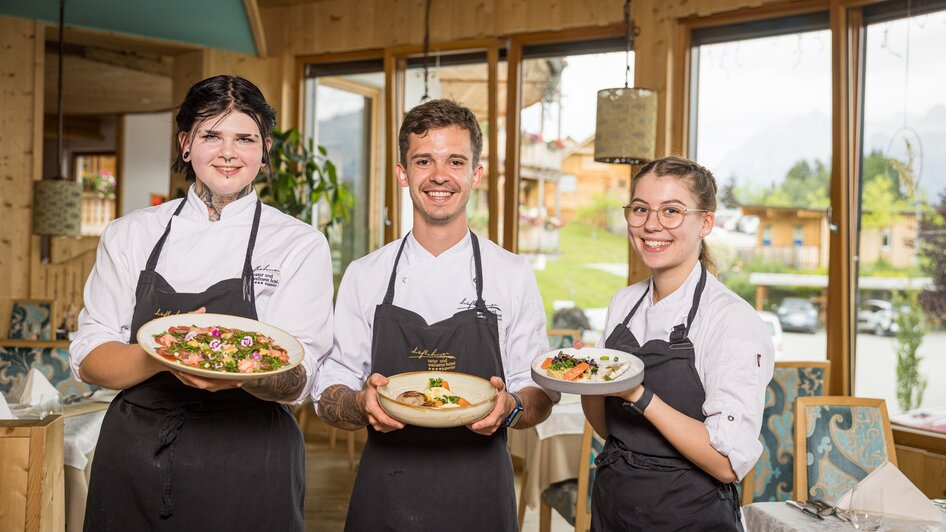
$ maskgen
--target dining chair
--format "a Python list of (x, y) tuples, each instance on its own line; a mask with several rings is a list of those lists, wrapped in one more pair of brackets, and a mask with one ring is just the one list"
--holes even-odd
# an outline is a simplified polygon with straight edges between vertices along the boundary
[(581, 340), (582, 334), (581, 329), (547, 329), (547, 334), (551, 350), (572, 347), (575, 340)]
[(591, 495), (596, 472), (595, 459), (604, 447), (605, 440), (597, 435), (587, 420), (584, 427), (582, 443), (580, 454), (579, 475), (578, 479), (571, 479), (552, 484), (541, 493), (540, 512), (540, 532), (549, 532), (551, 528), (551, 512), (553, 508), (570, 524), (575, 525), (575, 532), (584, 532), (590, 528), (591, 514)]
[(875, 469), (887, 461), (897, 463), (891, 426), (884, 400), (841, 396), (825, 396), (821, 397), (800, 397), (796, 399), (795, 412), (796, 423), (795, 440), (796, 452), (794, 498), (799, 500), (818, 499), (833, 505), (846, 492)]
[(772, 380), (767, 384), (760, 437), (762, 453), (755, 466), (741, 482), (741, 504), (746, 505), (755, 502), (780, 502), (792, 498), (793, 490), (795, 451), (795, 441), (794, 430), (796, 397), (822, 396), (827, 394), (830, 366), (829, 362), (795, 361), (776, 362)]

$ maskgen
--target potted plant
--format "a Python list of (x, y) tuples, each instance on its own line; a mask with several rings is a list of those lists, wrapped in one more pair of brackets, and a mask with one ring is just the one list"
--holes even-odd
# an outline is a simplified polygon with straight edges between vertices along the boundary
[(335, 165), (328, 159), (326, 150), (321, 146), (315, 146), (311, 140), (305, 141), (299, 131), (295, 128), (285, 131), (275, 130), (272, 135), (273, 142), (268, 162), (271, 170), (270, 175), (260, 172), (255, 182), (261, 201), (303, 221), (312, 225), (317, 205), (323, 200), (328, 213), (320, 227), (323, 231), (328, 227), (348, 218), (354, 199), (350, 189), (338, 177)]

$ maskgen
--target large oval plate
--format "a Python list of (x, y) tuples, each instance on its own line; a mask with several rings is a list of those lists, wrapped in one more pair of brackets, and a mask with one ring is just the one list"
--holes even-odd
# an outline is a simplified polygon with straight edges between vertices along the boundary
[[(155, 319), (142, 325), (137, 334), (137, 341), (148, 354), (166, 366), (187, 373), (207, 378), (230, 380), (252, 380), (277, 374), (290, 370), (301, 362), (304, 356), (303, 346), (294, 336), (276, 327), (256, 320), (231, 315), (207, 313), (201, 314), (190, 313), (171, 315)], [(155, 351), (160, 346), (152, 336), (165, 332), (172, 326), (193, 326), (201, 327), (220, 326), (259, 333), (270, 337), (281, 347), (286, 350), (289, 360), (288, 364), (274, 371), (251, 373), (232, 373), (192, 367), (162, 357)]]
[[(620, 351), (606, 348), (584, 347), (580, 349), (570, 348), (555, 349), (534, 359), (531, 366), (533, 380), (542, 387), (555, 391), (580, 395), (605, 395), (623, 392), (635, 387), (643, 382), (644, 374), (644, 362), (636, 356)], [(631, 365), (625, 372), (612, 381), (589, 381), (577, 382), (561, 380), (548, 376), (546, 371), (539, 366), (548, 358), (555, 357), (560, 351), (575, 357), (584, 358), (592, 357), (598, 361), (599, 367), (617, 362), (629, 361)]]
[[(485, 379), (467, 374), (455, 372), (443, 372), (423, 371), (398, 374), (388, 377), (388, 384), (378, 387), (379, 401), (383, 409), (391, 416), (407, 424), (424, 427), (443, 428), (465, 426), (486, 416), (494, 406), (497, 398), (497, 390)], [(405, 391), (424, 391), (430, 378), (440, 378), (448, 381), (452, 392), (470, 402), (471, 406), (450, 408), (442, 408), (415, 406), (400, 402), (396, 398)]]

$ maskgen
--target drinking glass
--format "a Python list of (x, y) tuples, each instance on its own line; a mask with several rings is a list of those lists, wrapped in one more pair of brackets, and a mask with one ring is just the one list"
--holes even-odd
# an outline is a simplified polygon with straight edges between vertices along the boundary
[(874, 531), (879, 530), (884, 524), (884, 510), (883, 506), (884, 498), (883, 490), (877, 488), (863, 487), (855, 486), (852, 491), (848, 509), (848, 514), (855, 528), (863, 530)]

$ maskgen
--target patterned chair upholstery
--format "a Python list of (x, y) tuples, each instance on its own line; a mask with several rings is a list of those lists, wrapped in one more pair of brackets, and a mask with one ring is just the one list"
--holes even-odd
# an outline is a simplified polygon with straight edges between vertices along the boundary
[(562, 481), (551, 485), (542, 492), (541, 496), (540, 519), (540, 532), (549, 532), (551, 520), (551, 509), (555, 509), (568, 523), (574, 525), (576, 532), (584, 532), (589, 529), (591, 516), (591, 498), (596, 472), (595, 459), (604, 447), (605, 441), (595, 433), (590, 424), (586, 421), (582, 439), (581, 458), (582, 462), (579, 471), (579, 478)]
[(797, 456), (806, 458), (796, 460), (796, 482), (794, 497), (801, 500), (818, 499), (834, 504), (842, 495), (876, 468), (888, 461), (896, 465), (896, 459), (892, 431), (884, 400), (834, 396), (822, 397), (799, 397), (796, 402), (796, 442)]
[(795, 397), (825, 396), (829, 373), (829, 362), (776, 362), (773, 377), (766, 388), (765, 403), (760, 438), (763, 449), (760, 457), (754, 468), (745, 477), (742, 484), (741, 500), (743, 505), (755, 502), (779, 502), (792, 498), (795, 450), (794, 424), (795, 420)]
[(572, 347), (575, 340), (580, 340), (583, 335), (579, 329), (547, 329), (547, 335), (549, 339), (550, 349), (559, 349)]
[(70, 369), (68, 348), (61, 347), (24, 347), (5, 345), (0, 340), (0, 392), (7, 394), (16, 389), (17, 385), (29, 372), (34, 367), (40, 370), (53, 386), (59, 390), (63, 398), (86, 395), (99, 388), (74, 380)]

